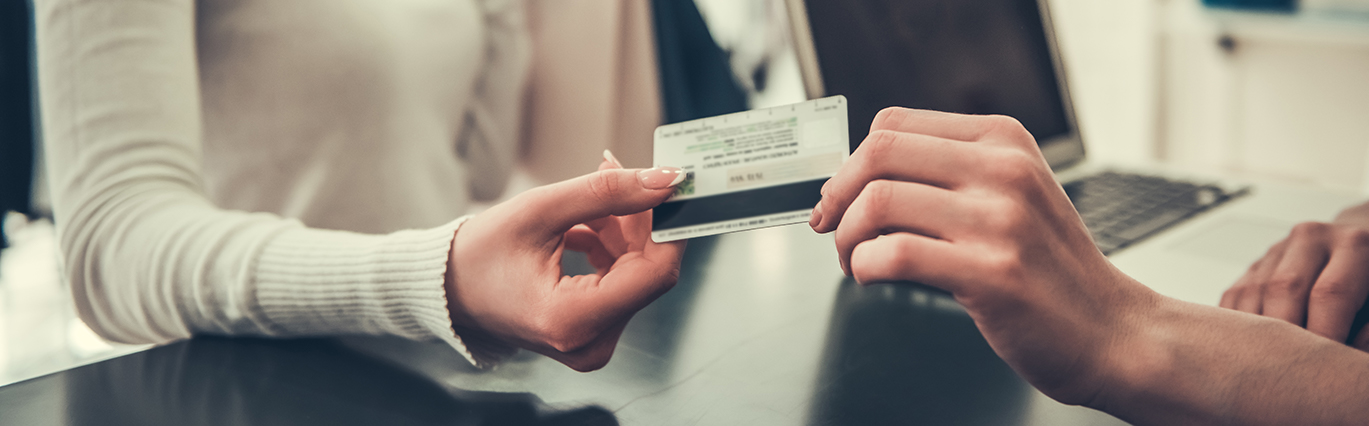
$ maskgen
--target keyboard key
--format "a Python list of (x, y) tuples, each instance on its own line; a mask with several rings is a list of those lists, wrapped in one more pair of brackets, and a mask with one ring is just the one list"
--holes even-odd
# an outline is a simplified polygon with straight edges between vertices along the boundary
[(1091, 233), (1099, 249), (1106, 254), (1122, 248), (1202, 211), (1233, 198), (1218, 187), (1170, 180), (1158, 177), (1119, 173), (1108, 171), (1064, 184), (1064, 189)]

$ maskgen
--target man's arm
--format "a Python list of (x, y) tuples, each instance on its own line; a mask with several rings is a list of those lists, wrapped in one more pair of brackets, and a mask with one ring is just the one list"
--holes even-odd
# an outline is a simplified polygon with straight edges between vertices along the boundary
[(1159, 297), (1152, 306), (1138, 310), (1134, 334), (1114, 344), (1108, 356), (1105, 383), (1109, 383), (1089, 405), (1137, 424), (1239, 424), (1243, 425), (1336, 424), (1364, 424), (1369, 417), (1369, 354), (1314, 334), (1284, 321)]
[(1102, 409), (1134, 423), (1155, 424), (1230, 422), (1244, 424), (1320, 424), (1363, 423), (1369, 416), (1369, 356), (1283, 322), (1248, 314), (1185, 303), (1159, 295), (1114, 268), (1096, 247), (1029, 133), (1013, 119), (999, 116), (971, 116), (890, 108), (878, 114), (869, 137), (825, 189), (811, 225), (819, 232), (834, 232), (842, 267), (862, 283), (903, 280), (916, 281), (948, 290), (965, 306), (994, 350), (1023, 377), (1056, 400)]

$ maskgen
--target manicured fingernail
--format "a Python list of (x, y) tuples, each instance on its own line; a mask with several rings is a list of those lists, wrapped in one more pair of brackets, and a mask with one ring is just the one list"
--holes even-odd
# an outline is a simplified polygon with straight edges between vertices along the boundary
[(655, 190), (669, 188), (679, 184), (685, 179), (685, 174), (681, 168), (661, 166), (649, 169), (642, 170), (637, 173), (639, 178), (644, 188)]
[(810, 227), (815, 229), (821, 223), (822, 219), (821, 204), (819, 204), (813, 209), (809, 223)]
[(624, 167), (618, 159), (612, 154), (610, 150), (606, 149), (603, 152), (604, 159), (615, 165), (620, 168)]

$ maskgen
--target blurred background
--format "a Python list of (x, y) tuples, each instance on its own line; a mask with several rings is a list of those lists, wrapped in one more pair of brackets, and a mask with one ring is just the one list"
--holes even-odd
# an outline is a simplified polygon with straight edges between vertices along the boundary
[[(1048, 0), (1089, 155), (1106, 163), (1159, 164), (1253, 179), (1277, 180), (1363, 195), (1369, 194), (1369, 0)], [(104, 343), (75, 317), (68, 292), (57, 273), (59, 263), (41, 170), (41, 156), (32, 85), (32, 17), (27, 0), (1, 0), (0, 5), (0, 207), (5, 248), (0, 253), (0, 385), (142, 348)], [(738, 96), (718, 109), (757, 108), (801, 101), (805, 98), (781, 0), (694, 0), (712, 41), (726, 58), (720, 69)], [(674, 8), (686, 0), (651, 2), (656, 9)], [(692, 68), (673, 69), (662, 63), (663, 74), (697, 71)], [(689, 116), (666, 107), (667, 120)]]

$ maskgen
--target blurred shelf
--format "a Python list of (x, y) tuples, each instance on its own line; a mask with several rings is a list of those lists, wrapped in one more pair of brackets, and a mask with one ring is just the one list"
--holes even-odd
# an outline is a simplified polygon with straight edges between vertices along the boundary
[(1203, 13), (1215, 26), (1219, 33), (1244, 40), (1309, 43), (1360, 46), (1369, 47), (1369, 14), (1331, 12), (1327, 11), (1305, 11), (1290, 13), (1246, 11), (1227, 9), (1206, 8)]

